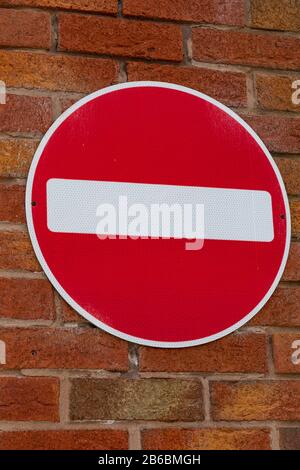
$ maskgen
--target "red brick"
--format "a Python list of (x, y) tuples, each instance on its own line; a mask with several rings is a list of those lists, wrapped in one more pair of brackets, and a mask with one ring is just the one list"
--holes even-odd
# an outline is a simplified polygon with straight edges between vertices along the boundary
[(67, 56), (55, 54), (52, 55), (43, 53), (19, 51), (0, 51), (0, 75), (2, 80), (4, 80), (7, 86), (14, 87), (32, 88), (86, 93), (94, 91), (111, 84), (117, 80), (118, 67), (115, 62), (109, 59), (105, 59), (85, 57)]
[(257, 28), (292, 31), (300, 31), (300, 5), (298, 0), (251, 0), (251, 26)]
[(0, 302), (0, 317), (5, 318), (24, 320), (35, 320), (39, 319), (46, 320), (53, 320), (55, 317), (54, 301), (52, 288), (49, 282), (44, 279), (8, 278), (0, 278), (0, 289), (1, 293)]
[(183, 57), (181, 28), (179, 26), (152, 22), (144, 22), (110, 18), (102, 18), (94, 16), (86, 16), (75, 14), (59, 14), (59, 50), (64, 50), (105, 54), (128, 57), (139, 57), (149, 59), (161, 59), (177, 61), (181, 61)]
[(0, 46), (39, 48), (49, 49), (51, 45), (51, 30), (50, 15), (45, 12), (6, 9), (2, 8), (0, 16)]
[(73, 430), (52, 430), (26, 431), (0, 432), (0, 450), (124, 450), (128, 449), (128, 436), (127, 431), (111, 429), (87, 430), (79, 429)]
[(244, 0), (238, 0), (172, 0), (172, 3), (168, 0), (123, 0), (123, 15), (136, 16), (148, 18), (166, 19), (178, 21), (204, 23), (215, 23), (235, 25), (243, 25), (245, 16)]
[(161, 371), (178, 372), (182, 371), (219, 372), (265, 372), (267, 367), (266, 346), (266, 340), (265, 335), (257, 334), (234, 334), (211, 343), (191, 348), (170, 350), (164, 349), (142, 347), (140, 353), (140, 367), (141, 371)]
[(18, 6), (41, 7), (59, 9), (66, 9), (92, 12), (103, 13), (116, 14), (118, 9), (118, 0), (0, 0), (0, 6)]
[(246, 75), (242, 73), (227, 71), (215, 70), (197, 67), (181, 67), (169, 65), (151, 64), (147, 64), (139, 62), (132, 62), (127, 65), (128, 81), (143, 80), (151, 80), (175, 83), (183, 85), (203, 92), (221, 101), (226, 104), (238, 107), (242, 106), (246, 106), (247, 102), (246, 85)]
[(259, 313), (255, 315), (248, 325), (255, 326), (259, 325), (266, 326), (280, 326), (284, 327), (295, 326), (300, 326), (300, 287), (283, 287), (279, 286), (271, 297), (267, 303)]
[(291, 200), (290, 203), (291, 218), (292, 226), (292, 236), (299, 237), (300, 235), (300, 201), (298, 200)]
[(41, 271), (41, 268), (34, 254), (32, 246), (27, 233), (20, 231), (0, 231), (0, 269), (22, 270), (35, 271)]
[(203, 428), (199, 429), (195, 428), (191, 429), (177, 428), (166, 428), (164, 429), (148, 429), (142, 431), (142, 443), (143, 449), (152, 450), (266, 450), (270, 449), (270, 431), (266, 429), (246, 429), (238, 428), (234, 429), (222, 428)]
[(0, 420), (11, 421), (50, 421), (54, 422), (59, 420), (59, 380), (56, 378), (42, 377), (0, 377)]
[(283, 280), (290, 281), (299, 281), (300, 279), (300, 243), (298, 242), (292, 242), (291, 245), (288, 259), (287, 264), (285, 270), (283, 274)]
[(270, 151), (279, 152), (300, 153), (300, 118), (292, 116), (292, 117), (283, 116), (265, 115), (247, 116), (243, 115), (243, 117), (248, 123), (258, 134), (264, 142)]
[(286, 158), (275, 158), (276, 163), (279, 169), (285, 185), (288, 194), (295, 195), (300, 195), (300, 159)]
[(61, 307), (62, 319), (64, 323), (74, 322), (79, 323), (86, 323), (87, 321), (84, 317), (79, 314), (68, 304), (62, 299), (61, 300)]
[(296, 427), (291, 427), (293, 428), (282, 428), (279, 430), (280, 440), (280, 449), (285, 450), (299, 450), (300, 448), (300, 427), (294, 428)]
[[(300, 333), (277, 333), (273, 335), (273, 355), (274, 359), (275, 369), (277, 373), (300, 373)], [(294, 363), (292, 360), (292, 354), (294, 353), (296, 359), (298, 363)], [(294, 342), (298, 341), (298, 347), (293, 347), (296, 346)]]
[(197, 421), (203, 419), (202, 400), (202, 389), (201, 384), (198, 380), (178, 379), (140, 379), (136, 380), (130, 379), (73, 379), (70, 398), (71, 402), (71, 420), (97, 420), (101, 419), (124, 420), (148, 420), (171, 421)]
[(80, 369), (95, 369), (118, 370), (125, 371), (128, 367), (128, 358), (127, 343), (96, 328), (71, 328), (67, 329), (59, 328), (4, 328), (0, 330), (0, 337), (6, 344), (6, 364), (1, 366), (1, 368), (8, 369), (44, 369), (48, 368), (53, 369), (61, 368)]
[(12, 139), (0, 138), (0, 177), (23, 177), (27, 175), (31, 161), (38, 144), (38, 141), (34, 140), (24, 139)]
[(300, 38), (288, 36), (279, 33), (269, 34), (250, 32), (242, 32), (230, 30), (221, 30), (209, 28), (193, 28), (193, 58), (202, 61), (233, 64), (249, 65), (272, 68), (296, 70), (300, 67), (300, 57), (299, 53), (300, 43)]
[(24, 205), (25, 195), (25, 186), (23, 185), (2, 183), (0, 186), (0, 221), (19, 223), (25, 223), (25, 209)]
[(275, 75), (258, 73), (255, 78), (257, 93), (257, 97), (258, 105), (263, 109), (286, 111), (300, 112), (300, 105), (293, 104), (292, 98), (292, 94), (295, 90), (291, 87), (296, 78), (294, 75)]
[(255, 420), (259, 421), (270, 420), (300, 420), (300, 381), (290, 381), (280, 381), (232, 382), (211, 382), (211, 393), (212, 415), (214, 420), (237, 421), (250, 421)]
[(50, 98), (18, 95), (7, 95), (6, 105), (0, 106), (0, 131), (5, 132), (45, 132), (52, 123), (52, 104)]

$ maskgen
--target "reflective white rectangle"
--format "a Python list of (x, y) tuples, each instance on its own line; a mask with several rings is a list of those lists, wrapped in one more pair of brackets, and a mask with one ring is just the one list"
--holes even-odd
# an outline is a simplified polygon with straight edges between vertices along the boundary
[[(181, 233), (176, 220), (172, 227), (160, 226), (149, 224), (148, 229), (143, 225), (141, 236), (157, 236), (171, 238), (199, 238), (221, 240), (232, 240), (270, 242), (274, 236), (271, 194), (265, 191), (253, 190), (215, 188), (153, 184), (61, 179), (54, 178), (47, 181), (47, 221), (49, 230), (55, 232), (96, 234), (99, 220), (98, 206), (102, 204), (110, 204), (118, 211), (120, 203), (120, 196), (127, 199), (127, 210), (134, 204), (144, 205), (150, 215), (154, 205), (164, 204), (168, 206), (179, 205), (184, 210), (185, 205), (204, 207), (204, 227), (198, 227), (197, 231), (188, 230)], [(117, 223), (112, 235), (136, 235), (129, 225), (125, 223), (125, 213), (120, 213), (121, 223)]]

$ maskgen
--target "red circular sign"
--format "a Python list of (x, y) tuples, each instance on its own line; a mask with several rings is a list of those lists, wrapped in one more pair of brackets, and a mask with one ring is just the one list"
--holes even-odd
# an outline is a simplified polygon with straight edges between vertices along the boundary
[[(198, 92), (181, 86), (156, 82), (135, 82), (109, 87), (86, 97), (67, 110), (51, 127), (40, 144), (30, 170), (26, 193), (26, 209), (29, 231), (36, 254), (45, 272), (56, 289), (75, 310), (99, 327), (122, 338), (146, 345), (166, 347), (190, 346), (215, 340), (235, 330), (256, 314), (271, 296), (281, 276), (287, 259), (290, 237), (290, 217), (286, 193), (277, 167), (261, 140), (245, 122), (225, 106)], [(201, 249), (186, 249), (188, 236), (157, 236), (123, 237), (119, 227), (113, 237), (99, 239), (88, 224), (93, 224), (93, 201), (108, 202), (124, 194), (136, 202), (157, 203), (197, 201), (204, 207), (204, 242)]]

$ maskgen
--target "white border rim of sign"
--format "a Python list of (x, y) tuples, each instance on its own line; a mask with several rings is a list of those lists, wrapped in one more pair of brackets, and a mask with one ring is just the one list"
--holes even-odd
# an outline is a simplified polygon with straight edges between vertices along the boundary
[[(287, 260), (290, 246), (291, 232), (291, 224), (289, 204), (284, 184), (278, 168), (267, 148), (260, 138), (248, 124), (238, 115), (226, 106), (214, 99), (200, 92), (187, 87), (171, 83), (155, 81), (133, 81), (110, 86), (94, 92), (79, 100), (58, 117), (48, 130), (42, 139), (36, 151), (31, 164), (27, 180), (25, 200), (27, 222), (29, 233), (34, 250), (38, 260), (48, 278), (54, 287), (66, 302), (83, 317), (101, 329), (124, 340), (147, 346), (166, 348), (179, 348), (190, 347), (203, 344), (217, 340), (231, 333), (241, 327), (257, 314), (270, 298), (277, 286), (283, 273)], [(253, 310), (246, 315), (243, 319), (231, 326), (219, 332), (209, 336), (195, 340), (172, 342), (164, 342), (144, 339), (127, 334), (115, 329), (96, 319), (72, 299), (62, 287), (52, 273), (40, 249), (35, 233), (32, 216), (32, 206), (31, 202), (32, 187), (35, 173), (39, 160), (48, 141), (56, 130), (72, 113), (83, 105), (100, 96), (116, 91), (135, 87), (158, 87), (171, 89), (190, 94), (200, 98), (216, 106), (234, 119), (247, 130), (261, 148), (268, 159), (275, 173), (281, 189), (284, 201), (286, 213), (286, 243), (281, 264), (276, 276), (269, 290)]]

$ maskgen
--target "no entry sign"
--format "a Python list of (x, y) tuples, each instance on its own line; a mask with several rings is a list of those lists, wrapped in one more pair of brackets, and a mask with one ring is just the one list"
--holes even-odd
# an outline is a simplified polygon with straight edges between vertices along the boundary
[(219, 338), (235, 330), (256, 314), (271, 296), (281, 276), (287, 259), (290, 237), (290, 218), (287, 198), (279, 171), (263, 143), (248, 125), (234, 113), (218, 102), (196, 91), (176, 85), (156, 82), (135, 82), (109, 87), (84, 98), (67, 110), (52, 126), (43, 139), (33, 160), (28, 179), (26, 195), (26, 209), (29, 231), (36, 254), (45, 272), (56, 289), (74, 309), (97, 326), (124, 339), (151, 346), (182, 347), (205, 343)]

